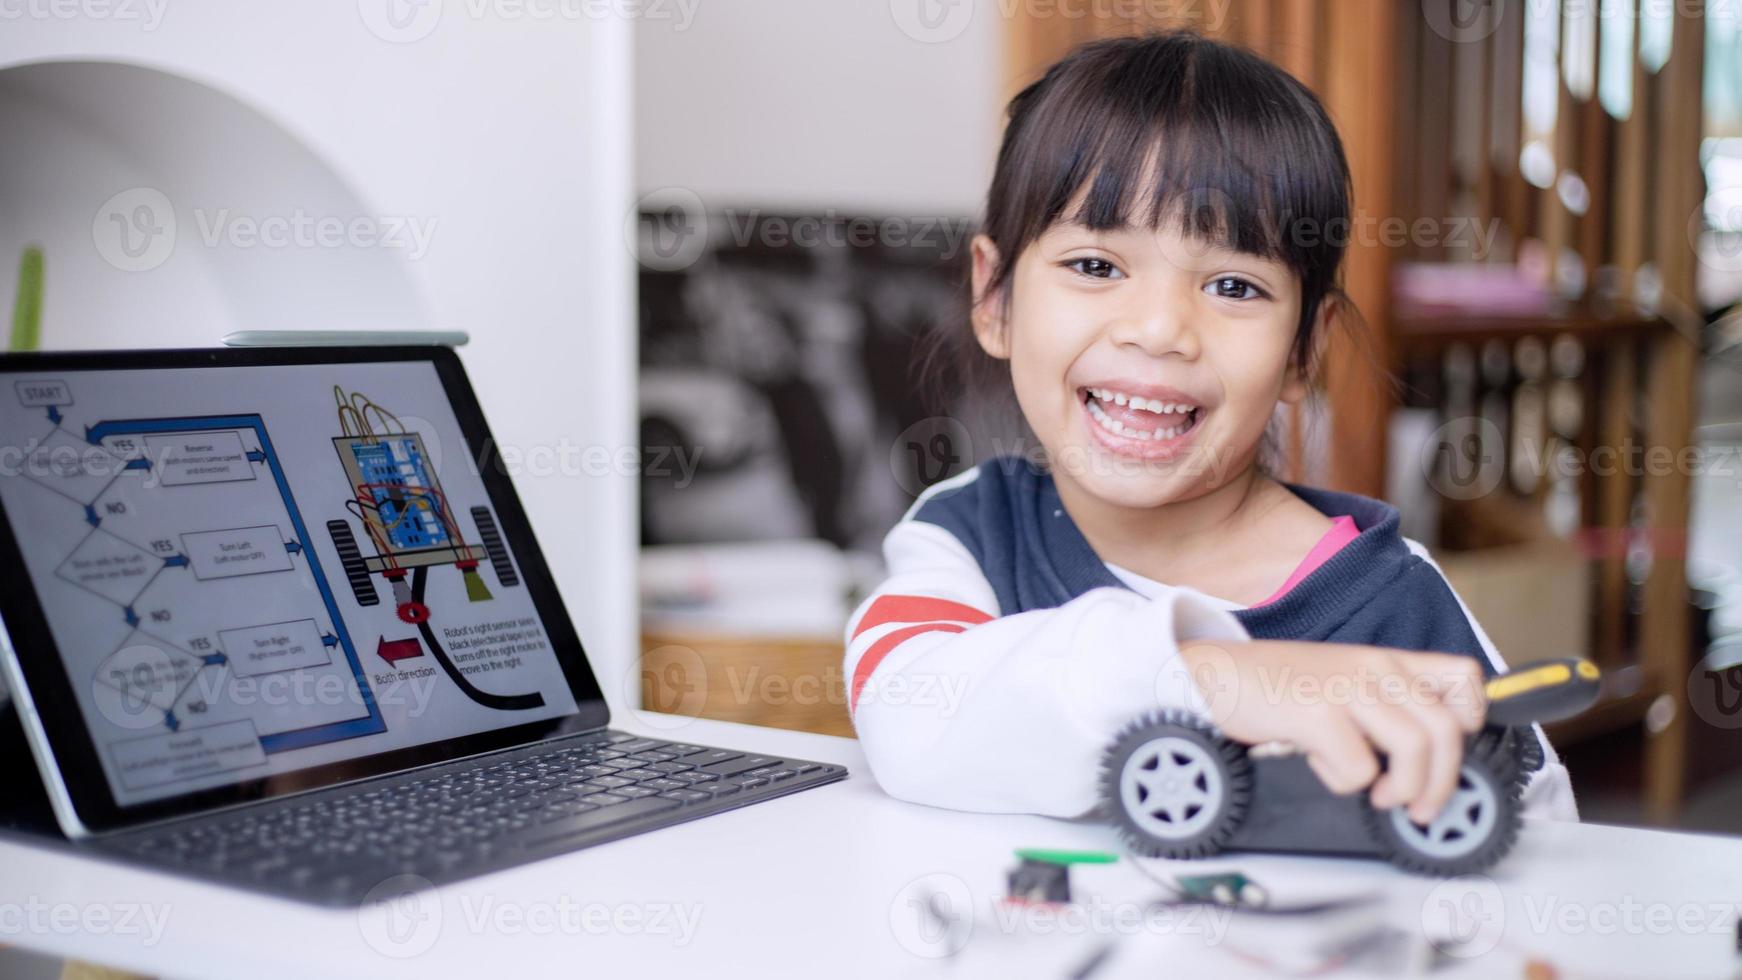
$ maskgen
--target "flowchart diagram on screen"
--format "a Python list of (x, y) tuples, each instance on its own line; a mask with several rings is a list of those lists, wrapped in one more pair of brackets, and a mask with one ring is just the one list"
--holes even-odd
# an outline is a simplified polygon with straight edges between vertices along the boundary
[[(118, 768), (141, 788), (256, 765), (273, 753), (383, 733), (391, 722), (378, 703), (371, 675), (443, 675), (458, 693), (487, 710), (512, 712), (545, 707), (541, 692), (513, 689), (521, 654), (547, 651), (536, 620), (518, 617), (524, 599), (496, 621), (452, 607), (474, 604), (487, 611), (501, 593), (525, 590), (487, 499), (449, 500), (422, 434), (361, 392), (334, 386), (329, 410), (331, 455), (309, 453), (308, 419), (298, 419), (296, 463), (288, 462), (261, 413), (86, 418), (72, 382), (37, 378), (15, 385), (21, 404), (42, 412), (42, 435), (30, 442), (22, 474), (64, 500), (48, 517), (86, 526), (66, 555), (55, 555), (54, 576), (99, 599), (80, 615), (117, 617), (126, 636), (92, 666), (89, 688), (95, 710), (122, 730), (104, 746)], [(339, 499), (299, 500), (292, 467), (330, 466), (348, 491)], [(194, 753), (166, 749), (165, 733), (202, 732)], [(318, 544), (329, 545), (340, 567), (324, 569)], [(476, 631), (490, 633), (487, 645), (469, 638)], [(393, 616), (373, 614), (386, 598)], [(275, 688), (288, 693), (275, 699), (260, 692)]]

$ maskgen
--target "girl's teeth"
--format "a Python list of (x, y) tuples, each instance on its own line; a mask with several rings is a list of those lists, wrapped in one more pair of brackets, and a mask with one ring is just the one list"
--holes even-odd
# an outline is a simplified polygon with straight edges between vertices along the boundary
[(1100, 399), (1098, 395), (1088, 403), (1088, 410), (1097, 423), (1108, 431), (1126, 438), (1148, 441), (1161, 441), (1173, 438), (1183, 433), (1189, 427), (1190, 419), (1178, 425), (1154, 430), (1146, 430), (1128, 427), (1122, 422), (1107, 415), (1099, 403)]
[(1096, 401), (1123, 406), (1156, 414), (1174, 414), (1189, 415), (1195, 406), (1183, 403), (1168, 403), (1155, 399), (1149, 399), (1107, 389), (1090, 388), (1089, 393)]

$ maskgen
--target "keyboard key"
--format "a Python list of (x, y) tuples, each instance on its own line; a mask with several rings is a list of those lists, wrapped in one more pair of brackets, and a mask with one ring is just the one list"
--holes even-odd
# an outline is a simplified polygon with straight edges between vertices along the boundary
[(687, 782), (676, 779), (663, 777), (645, 781), (637, 785), (657, 791), (688, 788)]
[(711, 799), (712, 795), (708, 793), (684, 789), (665, 792), (659, 795), (667, 799), (677, 800), (683, 803), (691, 803)]
[(600, 792), (585, 796), (580, 798), (585, 802), (591, 803), (602, 806), (608, 806), (629, 801), (627, 797), (604, 792)]
[(737, 759), (720, 762), (699, 767), (703, 771), (710, 772), (723, 777), (731, 777), (755, 769), (780, 763), (779, 759), (757, 756), (745, 756)]
[(699, 754), (686, 754), (682, 756), (685, 762), (698, 766), (706, 766), (738, 759), (743, 757), (743, 753), (724, 750), (707, 750)]
[(599, 828), (643, 816), (680, 808), (684, 804), (680, 801), (654, 796), (629, 801), (572, 817), (567, 823), (553, 825), (561, 829), (548, 835), (528, 839), (524, 844), (528, 847), (536, 847), (560, 842), (566, 839), (591, 832)]
[(541, 822), (548, 823), (569, 818), (576, 814), (599, 809), (598, 805), (578, 802), (558, 807), (547, 809), (541, 817)]

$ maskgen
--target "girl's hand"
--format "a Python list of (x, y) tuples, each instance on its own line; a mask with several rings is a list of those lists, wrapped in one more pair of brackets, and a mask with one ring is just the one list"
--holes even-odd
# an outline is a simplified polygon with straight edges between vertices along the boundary
[[(1349, 793), (1371, 785), (1370, 801), (1377, 810), (1407, 805), (1411, 820), (1425, 825), (1442, 809), (1456, 788), (1466, 734), (1481, 729), (1486, 709), (1481, 666), (1474, 658), (1460, 655), (1408, 652), (1356, 645), (1252, 640), (1245, 643), (1194, 642), (1182, 645), (1180, 653), (1210, 708), (1212, 719), (1230, 739), (1250, 745), (1273, 741), (1291, 742), (1304, 753), (1310, 766), (1333, 793)], [(1382, 776), (1376, 750), (1387, 756)]]

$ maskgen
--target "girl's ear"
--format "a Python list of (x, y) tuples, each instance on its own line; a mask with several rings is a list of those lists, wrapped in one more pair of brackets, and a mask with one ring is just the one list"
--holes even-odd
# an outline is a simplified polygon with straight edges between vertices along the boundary
[(1004, 307), (1001, 298), (990, 293), (990, 285), (999, 261), (998, 248), (986, 234), (977, 234), (971, 244), (971, 277), (972, 299), (970, 315), (975, 335), (982, 349), (990, 356), (997, 359), (1009, 359), (1009, 348)]
[(1286, 404), (1294, 404), (1303, 400), (1311, 391), (1312, 379), (1316, 372), (1340, 301), (1335, 291), (1329, 293), (1321, 300), (1310, 329), (1311, 341), (1304, 365), (1292, 359), (1286, 371), (1279, 399)]

